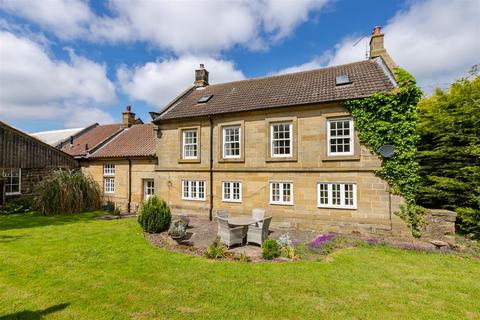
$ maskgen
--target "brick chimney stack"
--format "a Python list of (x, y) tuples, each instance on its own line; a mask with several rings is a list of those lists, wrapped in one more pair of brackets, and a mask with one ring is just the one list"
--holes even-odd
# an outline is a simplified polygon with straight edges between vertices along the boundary
[(204, 68), (204, 64), (200, 64), (200, 68), (196, 70), (195, 71), (195, 78), (194, 85), (198, 87), (202, 87), (207, 86), (210, 84), (208, 83), (209, 77), (209, 72)]
[(378, 57), (381, 57), (389, 69), (393, 72), (393, 69), (397, 67), (397, 66), (384, 47), (384, 35), (381, 31), (381, 26), (375, 26), (372, 32), (372, 35), (370, 41), (370, 59), (374, 59)]
[(131, 112), (131, 107), (129, 104), (126, 108), (126, 111), (122, 113), (122, 125), (126, 127), (129, 127), (135, 123), (135, 113)]

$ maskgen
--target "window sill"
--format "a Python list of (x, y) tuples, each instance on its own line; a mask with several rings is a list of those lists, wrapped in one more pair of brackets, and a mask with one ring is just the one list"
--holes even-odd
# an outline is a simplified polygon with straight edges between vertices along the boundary
[(242, 201), (240, 200), (228, 200), (222, 199), (222, 202), (231, 203), (242, 203)]
[(282, 206), (289, 206), (293, 207), (295, 205), (292, 203), (281, 203), (272, 202), (268, 203), (271, 205)]
[(298, 161), (296, 157), (270, 157), (265, 160), (267, 162), (296, 162)]
[(360, 161), (360, 155), (343, 155), (345, 156), (339, 155), (333, 155), (331, 156), (327, 156), (327, 157), (322, 159), (322, 162), (337, 161)]
[(182, 198), (182, 200), (187, 201), (197, 201), (204, 202), (207, 200), (205, 199), (196, 199)]
[(217, 161), (220, 163), (242, 163), (246, 161), (242, 158), (222, 158)]
[(5, 193), (5, 196), (10, 196), (21, 195), (21, 192), (12, 192), (8, 193)]
[(202, 161), (198, 158), (196, 159), (178, 159), (178, 163), (199, 163)]
[(320, 209), (333, 209), (338, 210), (336, 209), (341, 210), (357, 210), (357, 208), (355, 207), (341, 207), (325, 206), (318, 206), (317, 204), (317, 208)]

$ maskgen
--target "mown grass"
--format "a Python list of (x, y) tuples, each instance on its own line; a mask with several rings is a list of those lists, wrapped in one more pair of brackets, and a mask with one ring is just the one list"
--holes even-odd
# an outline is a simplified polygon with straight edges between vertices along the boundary
[(333, 254), (325, 261), (303, 261), (292, 263), (267, 263), (251, 264), (234, 262), (212, 261), (157, 249), (145, 241), (135, 219), (104, 221), (92, 219), (97, 213), (49, 217), (28, 214), (0, 216), (0, 319), (234, 319), (341, 319), (345, 318), (362, 319), (480, 319), (480, 262), (476, 259), (444, 254), (429, 254), (389, 248), (358, 248), (341, 250)]

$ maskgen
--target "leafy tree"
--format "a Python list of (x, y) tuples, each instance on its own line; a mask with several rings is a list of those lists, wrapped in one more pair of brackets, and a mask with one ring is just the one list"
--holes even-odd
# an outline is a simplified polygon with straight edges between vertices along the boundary
[(477, 67), (473, 67), (469, 77), (458, 80), (446, 91), (437, 89), (431, 97), (422, 100), (419, 104), (420, 111), (419, 115), (418, 132), (421, 138), (418, 150), (418, 157), (421, 180), (417, 199), (419, 204), (432, 208), (444, 208), (454, 210), (458, 213), (457, 226), (458, 230), (470, 236), (480, 238), (480, 78)]

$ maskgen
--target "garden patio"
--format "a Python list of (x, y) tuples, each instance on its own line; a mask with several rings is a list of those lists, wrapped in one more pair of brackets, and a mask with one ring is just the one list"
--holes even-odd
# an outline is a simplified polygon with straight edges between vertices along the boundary
[[(171, 239), (166, 232), (155, 234), (146, 233), (145, 235), (148, 240), (156, 246), (169, 249), (174, 251), (185, 252), (196, 255), (201, 255), (216, 238), (218, 231), (218, 223), (215, 218), (212, 222), (207, 217), (197, 216), (188, 217), (190, 221), (186, 236), (182, 239), (178, 241)], [(295, 229), (283, 228), (282, 229), (269, 227), (269, 238), (277, 240), (282, 235), (287, 234), (296, 241), (308, 243), (318, 235), (312, 231), (307, 231)], [(231, 246), (228, 251), (234, 254), (239, 254), (244, 253), (254, 259), (261, 258), (261, 248), (259, 245), (244, 243), (244, 244)]]

